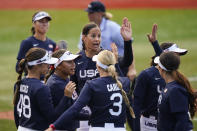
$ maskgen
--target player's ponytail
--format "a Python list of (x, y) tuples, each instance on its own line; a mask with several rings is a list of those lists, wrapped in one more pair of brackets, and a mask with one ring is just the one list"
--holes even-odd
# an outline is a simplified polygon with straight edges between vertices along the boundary
[(161, 54), (159, 59), (161, 64), (167, 69), (163, 71), (167, 72), (165, 73), (168, 75), (172, 77), (173, 77), (174, 80), (181, 85), (186, 89), (188, 93), (189, 105), (189, 111), (191, 115), (192, 119), (194, 117), (195, 113), (197, 110), (197, 103), (196, 98), (197, 100), (197, 95), (193, 89), (192, 88), (189, 81), (188, 80), (183, 74), (178, 71), (178, 70), (180, 63), (180, 59), (179, 55), (175, 54), (177, 53), (171, 52), (165, 52)]
[(18, 72), (19, 76), (18, 74), (17, 82), (15, 84), (16, 88), (15, 89), (13, 103), (15, 106), (18, 100), (19, 96), (20, 85), (22, 76), (22, 75), (24, 71), (26, 62), (26, 59), (22, 59), (19, 63), (19, 67)]
[[(60, 58), (66, 51), (65, 49), (60, 49), (56, 51), (52, 54), (52, 57), (56, 58)], [(45, 80), (45, 84), (46, 83), (48, 79), (55, 71), (55, 70), (54, 66), (51, 66), (49, 70), (48, 74), (46, 74), (45, 78), (44, 82)]]
[(35, 27), (31, 27), (31, 32), (33, 36), (35, 33)]
[(189, 94), (189, 111), (192, 118), (194, 117), (195, 113), (197, 110), (197, 103), (196, 98), (197, 100), (197, 95), (193, 89), (192, 88), (190, 83), (186, 77), (181, 73), (179, 71), (175, 70), (172, 74), (176, 81), (180, 84), (185, 88), (186, 88), (186, 89)]
[(105, 50), (101, 52), (100, 52), (98, 56), (98, 60), (105, 65), (109, 66), (108, 67), (106, 70), (104, 69), (107, 73), (108, 72), (109, 75), (112, 76), (113, 79), (117, 81), (116, 82), (118, 86), (121, 91), (121, 93), (123, 97), (124, 101), (126, 105), (129, 109), (130, 113), (133, 118), (135, 118), (135, 115), (133, 109), (130, 105), (130, 102), (125, 91), (123, 90), (121, 82), (118, 80), (118, 76), (115, 68), (116, 59), (114, 54), (110, 51)]
[(46, 55), (46, 50), (39, 48), (33, 48), (29, 49), (25, 56), (25, 59), (22, 59), (19, 63), (19, 67), (18, 74), (19, 74), (16, 82), (15, 85), (16, 86), (14, 94), (13, 104), (16, 105), (18, 101), (19, 97), (20, 87), (22, 76), (25, 69), (29, 69), (29, 70), (33, 68), (33, 66), (28, 66), (27, 63), (28, 62), (40, 59), (40, 58), (44, 57), (45, 53)]
[(46, 74), (44, 79), (44, 83), (46, 83), (48, 79), (55, 71), (54, 65), (51, 65), (49, 70), (47, 74)]

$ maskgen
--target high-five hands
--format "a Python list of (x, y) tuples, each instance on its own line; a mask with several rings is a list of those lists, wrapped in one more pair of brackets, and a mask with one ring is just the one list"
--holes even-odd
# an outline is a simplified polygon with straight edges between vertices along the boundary
[(158, 27), (157, 24), (153, 24), (152, 31), (152, 33), (151, 34), (147, 34), (148, 40), (152, 43), (156, 41), (157, 39), (157, 31)]
[(124, 40), (124, 41), (128, 41), (131, 40), (132, 36), (132, 32), (131, 23), (127, 20), (129, 19), (125, 17), (124, 19), (123, 17), (123, 20), (121, 28), (121, 34)]

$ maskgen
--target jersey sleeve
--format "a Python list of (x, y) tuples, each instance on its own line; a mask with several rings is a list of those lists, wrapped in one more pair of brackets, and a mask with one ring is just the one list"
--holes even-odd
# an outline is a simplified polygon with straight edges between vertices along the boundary
[(188, 97), (186, 93), (187, 92), (178, 88), (173, 88), (170, 93), (169, 97), (169, 101), (171, 113), (182, 112), (188, 112)]
[(73, 105), (58, 118), (54, 123), (54, 124), (56, 128), (57, 129), (61, 129), (61, 128), (63, 125), (71, 120), (73, 120), (77, 118), (79, 114), (78, 114), (84, 106), (88, 105), (89, 102), (91, 98), (93, 90), (92, 92), (92, 90), (89, 83), (87, 81), (86, 83), (82, 89), (81, 93), (80, 93), (79, 97)]
[(39, 108), (42, 113), (49, 122), (51, 122), (57, 119), (57, 118), (63, 111), (64, 108), (64, 111), (67, 107), (68, 108), (66, 104), (68, 99), (66, 98), (68, 97), (63, 97), (61, 101), (56, 108), (54, 108), (51, 95), (50, 93), (50, 89), (48, 87), (44, 86), (38, 90), (36, 94), (36, 101), (38, 102)]
[(32, 48), (30, 44), (29, 44), (27, 40), (23, 40), (21, 43), (19, 51), (17, 56), (17, 60), (15, 68), (16, 72), (18, 72), (19, 64), (20, 60), (24, 58), (25, 58), (25, 56), (27, 52), (30, 48)]
[(157, 40), (155, 41), (152, 43), (151, 43), (153, 47), (156, 54), (156, 56), (160, 56), (160, 55), (163, 51), (159, 45), (158, 41)]
[(189, 116), (189, 112), (179, 112), (181, 113), (176, 113), (174, 114), (176, 121), (175, 127), (174, 131), (190, 131), (194, 128), (193, 127), (191, 120), (188, 119), (190, 119)]
[(133, 94), (134, 96), (133, 107), (136, 117), (134, 120), (134, 130), (136, 131), (140, 131), (140, 121), (141, 111), (142, 105), (144, 101), (146, 93), (147, 88), (149, 83), (149, 78), (146, 72), (144, 71), (142, 71), (139, 75), (136, 80), (136, 83)]
[(25, 55), (30, 48), (32, 48), (31, 44), (29, 44), (27, 40), (23, 40), (21, 43), (19, 51), (17, 56), (17, 60), (21, 60), (21, 59), (25, 58)]
[(123, 68), (127, 67), (127, 68), (132, 64), (133, 60), (133, 55), (132, 44), (132, 40), (128, 41), (124, 41), (124, 54), (123, 58), (119, 59), (118, 64), (119, 62), (120, 67)]

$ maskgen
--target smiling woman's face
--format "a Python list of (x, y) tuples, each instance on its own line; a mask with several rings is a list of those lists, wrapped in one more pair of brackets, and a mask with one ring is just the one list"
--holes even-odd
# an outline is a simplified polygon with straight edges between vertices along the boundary
[(89, 50), (97, 52), (99, 50), (100, 50), (101, 35), (101, 31), (100, 31), (99, 27), (95, 27), (95, 28), (90, 29), (87, 35), (83, 35), (82, 39), (85, 45), (86, 49), (86, 51), (90, 51)]

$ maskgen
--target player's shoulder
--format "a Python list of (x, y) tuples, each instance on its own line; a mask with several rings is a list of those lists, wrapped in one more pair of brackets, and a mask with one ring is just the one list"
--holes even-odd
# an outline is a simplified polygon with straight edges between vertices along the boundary
[(80, 56), (78, 57), (74, 60), (77, 67), (81, 66), (80, 67), (82, 66), (84, 69), (84, 66), (88, 65), (84, 63), (94, 62), (91, 60), (89, 60), (91, 59), (87, 57), (84, 51), (84, 50), (81, 51), (76, 54)]
[(56, 75), (52, 74), (48, 79), (46, 85), (48, 86), (52, 86), (58, 84), (56, 83), (60, 83), (58, 82), (60, 81)]
[(118, 78), (122, 84), (126, 83), (130, 83), (130, 79), (127, 77), (118, 77)]
[(33, 36), (30, 36), (26, 38), (27, 39), (22, 40), (21, 44), (29, 44), (29, 45), (33, 43), (34, 39)]
[(46, 85), (44, 83), (37, 79), (33, 78), (24, 78), (21, 83), (30, 86), (28, 87), (33, 87), (29, 89), (33, 90), (38, 90), (44, 87), (46, 87)]
[(186, 93), (187, 91), (182, 85), (175, 81), (171, 82), (166, 85), (166, 88), (170, 91), (175, 93), (178, 92)]
[(130, 91), (131, 83), (132, 83), (128, 77), (120, 77), (118, 78), (122, 84), (123, 88), (126, 92), (129, 92)]
[(148, 68), (147, 68), (140, 72), (139, 76), (143, 76), (152, 77), (156, 74), (160, 73), (159, 72), (157, 68), (153, 66), (152, 66)]
[(111, 79), (108, 77), (96, 77), (98, 78), (94, 78), (91, 80), (87, 80), (87, 83), (91, 85), (96, 85), (94, 86), (99, 85), (103, 85), (104, 83), (104, 81), (110, 82)]
[(47, 37), (47, 41), (51, 44), (56, 45), (56, 43), (54, 41)]

